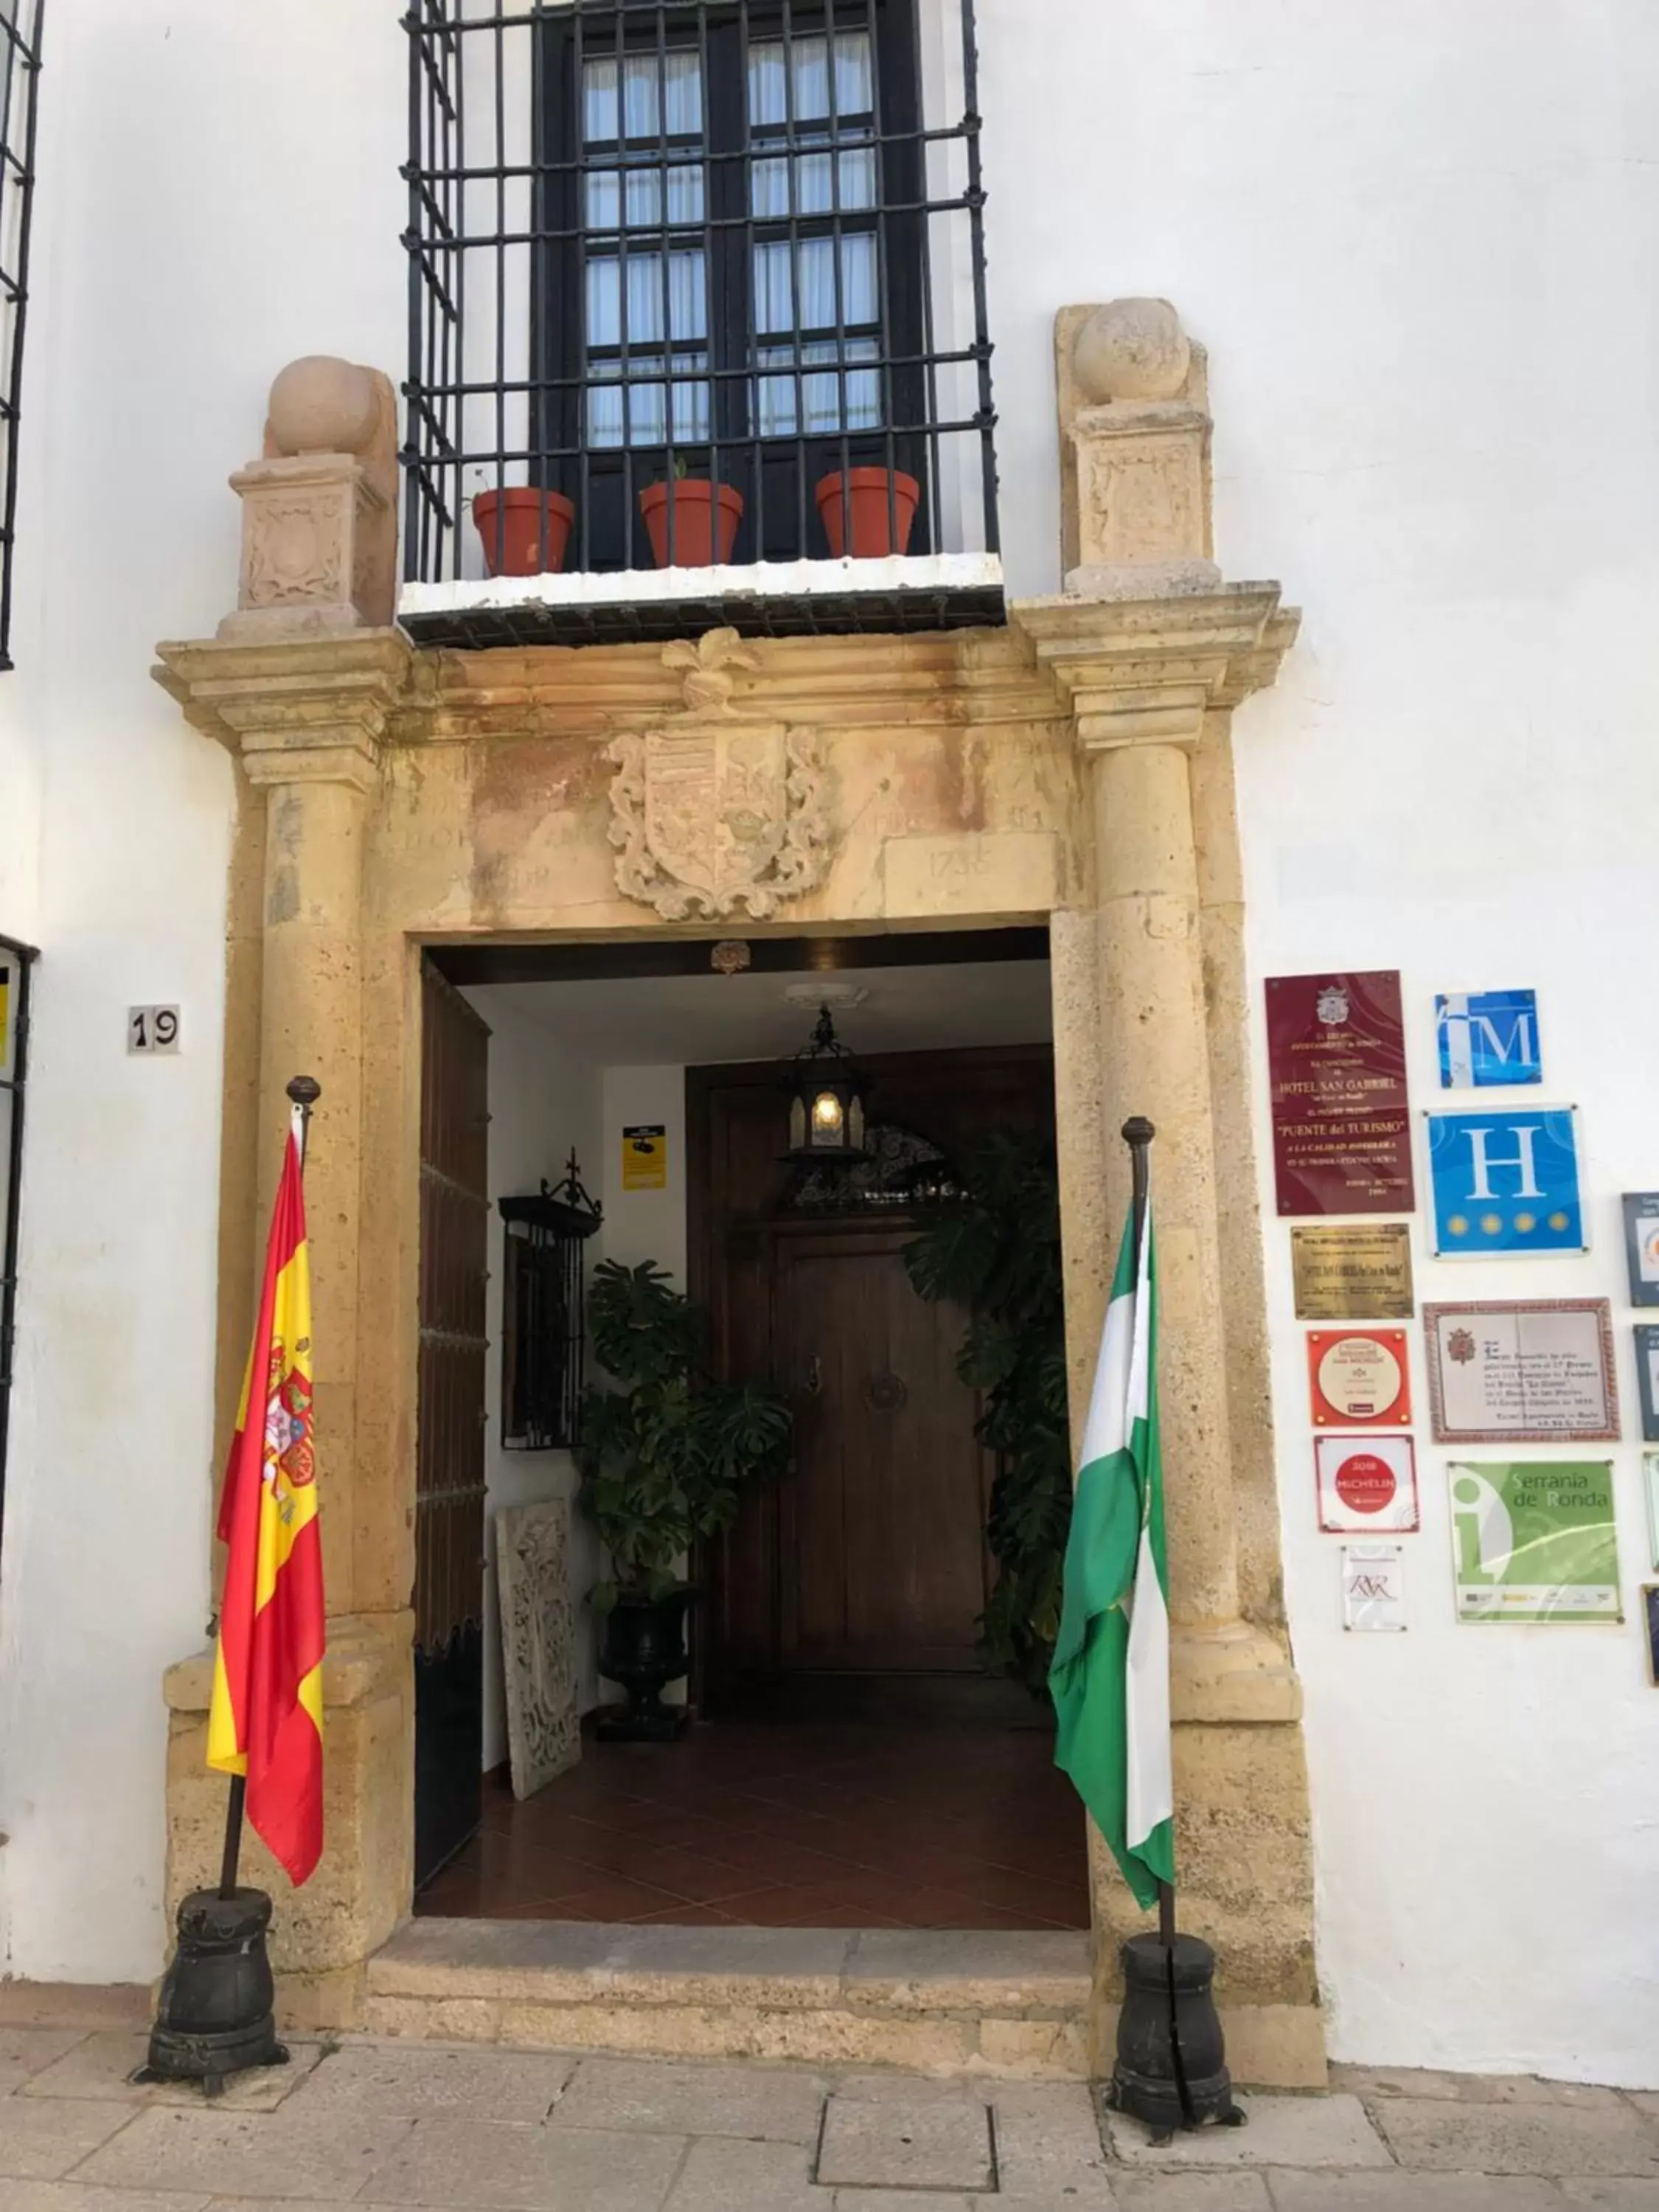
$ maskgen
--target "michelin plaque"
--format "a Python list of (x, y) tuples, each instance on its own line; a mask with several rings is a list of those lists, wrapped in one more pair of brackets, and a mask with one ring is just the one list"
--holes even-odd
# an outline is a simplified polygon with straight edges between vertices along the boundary
[(1620, 1431), (1609, 1303), (1605, 1298), (1528, 1302), (1427, 1304), (1424, 1309), (1433, 1436), (1441, 1443), (1617, 1441)]
[(1398, 971), (1366, 971), (1269, 978), (1265, 988), (1278, 1213), (1283, 1217), (1410, 1212), (1415, 1208), (1400, 982)]
[(1316, 1428), (1408, 1425), (1412, 1417), (1406, 1331), (1381, 1329), (1361, 1332), (1313, 1331), (1309, 1334), (1308, 1348), (1312, 1421)]
[(1304, 1320), (1410, 1319), (1415, 1311), (1408, 1225), (1403, 1223), (1320, 1224), (1294, 1227), (1291, 1232), (1296, 1316)]
[(1322, 1532), (1337, 1534), (1411, 1532), (1419, 1528), (1419, 1508), (1413, 1444), (1409, 1436), (1342, 1437), (1322, 1435), (1315, 1438), (1318, 1524)]

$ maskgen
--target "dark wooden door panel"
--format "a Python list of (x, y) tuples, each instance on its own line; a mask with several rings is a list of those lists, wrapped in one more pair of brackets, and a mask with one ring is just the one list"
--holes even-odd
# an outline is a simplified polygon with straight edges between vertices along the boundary
[[(919, 1697), (961, 1718), (979, 1711), (1002, 1725), (1030, 1701), (978, 1674), (975, 1626), (992, 1580), (983, 1529), (993, 1466), (971, 1434), (978, 1405), (954, 1371), (966, 1317), (923, 1303), (912, 1291), (900, 1256), (913, 1228), (902, 1217), (816, 1220), (789, 1212), (786, 1091), (776, 1067), (742, 1066), (691, 1071), (688, 1078), (691, 1290), (711, 1310), (713, 1366), (725, 1376), (770, 1372), (789, 1391), (798, 1419), (794, 1470), (775, 1486), (746, 1494), (736, 1524), (702, 1559), (707, 1600), (699, 1618), (701, 1690), (709, 1709), (828, 1712), (896, 1710)], [(996, 1128), (1053, 1133), (1052, 1057), (1045, 1048), (895, 1056), (872, 1060), (872, 1121), (898, 1124), (958, 1160)]]
[(974, 1434), (978, 1404), (954, 1372), (963, 1316), (922, 1304), (911, 1287), (901, 1256), (908, 1230), (876, 1236), (834, 1235), (788, 1252), (778, 1269), (781, 1331), (789, 1346), (798, 1421), (795, 1468), (781, 1486), (781, 1664), (786, 1668), (951, 1670), (975, 1668), (976, 1620), (986, 1600), (983, 1455)]
[(414, 1589), (416, 1724), (415, 1877), (418, 1887), (477, 1830), (482, 1810), (483, 1597), (485, 1478), (484, 1320), (487, 1252), (488, 1029), (471, 1006), (428, 964), (422, 980), (420, 1329)]

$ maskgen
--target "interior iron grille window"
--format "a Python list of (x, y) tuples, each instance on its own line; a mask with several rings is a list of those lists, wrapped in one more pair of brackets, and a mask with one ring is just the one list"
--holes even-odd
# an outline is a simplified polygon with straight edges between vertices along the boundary
[[(519, 10), (489, 0), (416, 0), (410, 14), (410, 307), (406, 579), (428, 583), (513, 568), (507, 518), (513, 495), (532, 513), (531, 565), (586, 571), (702, 565), (721, 547), (682, 542), (687, 509), (677, 485), (706, 486), (705, 516), (741, 504), (728, 560), (787, 562), (844, 551), (996, 551), (995, 484), (972, 0), (570, 0)], [(851, 471), (877, 471), (876, 547), (858, 542)]]
[(19, 1207), (29, 1024), (29, 988), (34, 950), (13, 939), (0, 936), (0, 1530), (3, 1534), (9, 1418), (13, 1376), (19, 1241)]
[(0, 466), (3, 466), (3, 484), (0, 486), (0, 670), (12, 667), (10, 643), (19, 413), (27, 290), (31, 211), (33, 182), (37, 89), (45, 0), (0, 0)]
[(506, 1449), (529, 1450), (568, 1448), (575, 1443), (584, 1381), (586, 1244), (599, 1227), (603, 1211), (584, 1189), (574, 1150), (564, 1180), (553, 1189), (544, 1181), (537, 1195), (501, 1197), (498, 1206), (505, 1225), (501, 1333), (501, 1443)]

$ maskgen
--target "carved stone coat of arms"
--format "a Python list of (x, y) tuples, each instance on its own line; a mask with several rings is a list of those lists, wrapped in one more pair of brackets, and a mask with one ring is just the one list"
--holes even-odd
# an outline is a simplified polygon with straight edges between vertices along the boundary
[(742, 913), (757, 921), (770, 917), (780, 902), (816, 887), (825, 870), (829, 832), (817, 744), (812, 732), (781, 723), (744, 716), (732, 708), (732, 670), (757, 667), (757, 657), (728, 629), (665, 648), (665, 665), (684, 669), (685, 710), (643, 732), (617, 738), (607, 750), (618, 768), (611, 787), (611, 842), (617, 849), (616, 874), (618, 888), (669, 921), (721, 918)]

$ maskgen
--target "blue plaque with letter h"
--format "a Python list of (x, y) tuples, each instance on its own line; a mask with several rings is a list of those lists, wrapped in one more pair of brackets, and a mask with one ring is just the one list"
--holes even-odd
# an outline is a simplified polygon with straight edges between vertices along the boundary
[(1535, 991), (1513, 990), (1478, 994), (1437, 994), (1436, 1010), (1441, 1087), (1486, 1087), (1539, 1084), (1542, 1078)]
[(1575, 1111), (1571, 1108), (1540, 1108), (1430, 1114), (1426, 1115), (1436, 1255), (1580, 1252), (1587, 1249), (1579, 1187)]

